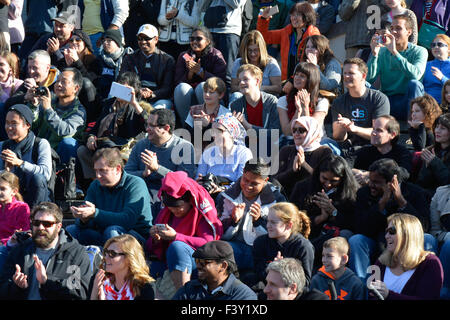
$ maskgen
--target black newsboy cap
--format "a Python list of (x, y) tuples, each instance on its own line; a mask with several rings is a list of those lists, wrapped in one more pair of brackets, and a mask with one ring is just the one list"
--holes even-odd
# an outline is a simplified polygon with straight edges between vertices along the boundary
[(212, 260), (226, 260), (235, 263), (234, 255), (233, 250), (231, 246), (228, 242), (220, 240), (214, 240), (216, 241), (211, 241), (200, 247), (194, 252), (192, 256), (197, 259)]

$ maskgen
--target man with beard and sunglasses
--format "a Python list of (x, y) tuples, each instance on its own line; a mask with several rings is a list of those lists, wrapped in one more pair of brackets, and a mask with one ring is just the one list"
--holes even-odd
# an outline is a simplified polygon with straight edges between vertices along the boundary
[(62, 228), (63, 215), (61, 209), (55, 204), (48, 202), (42, 202), (33, 208), (30, 216), (31, 220), (31, 238), (22, 241), (11, 250), (0, 274), (0, 299), (37, 300), (70, 300), (87, 299), (89, 286), (93, 274), (90, 265), (90, 259), (84, 246), (80, 245), (73, 237)]

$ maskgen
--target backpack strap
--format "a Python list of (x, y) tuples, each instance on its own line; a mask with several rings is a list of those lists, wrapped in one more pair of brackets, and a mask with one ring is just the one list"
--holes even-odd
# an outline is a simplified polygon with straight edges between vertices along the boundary
[(37, 137), (35, 137), (35, 140), (32, 149), (32, 160), (34, 164), (37, 164), (38, 158), (38, 152), (39, 144), (41, 140), (41, 138)]

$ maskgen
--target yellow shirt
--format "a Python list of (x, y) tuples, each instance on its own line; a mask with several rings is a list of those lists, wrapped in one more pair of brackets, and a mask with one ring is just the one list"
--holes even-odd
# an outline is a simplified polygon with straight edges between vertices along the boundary
[(91, 35), (100, 32), (104, 32), (100, 17), (100, 4), (101, 0), (84, 0), (84, 6), (85, 6), (82, 24), (82, 29), (89, 35)]

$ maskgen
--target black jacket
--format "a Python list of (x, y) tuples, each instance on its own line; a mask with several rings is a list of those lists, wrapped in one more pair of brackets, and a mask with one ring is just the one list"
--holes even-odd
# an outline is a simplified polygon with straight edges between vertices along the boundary
[[(59, 234), (59, 239), (55, 252), (48, 262), (46, 268), (48, 279), (46, 283), (40, 287), (40, 295), (43, 300), (86, 300), (89, 296), (89, 285), (92, 278), (93, 272), (90, 265), (90, 259), (84, 246), (80, 245), (81, 244), (62, 228)], [(16, 269), (15, 264), (19, 265), (22, 272), (30, 279), (33, 274), (34, 266), (33, 255), (37, 251), (33, 241), (30, 237), (29, 239), (15, 247), (11, 250), (0, 274), (0, 299), (9, 299), (26, 300), (28, 296), (29, 290), (19, 288), (12, 279)]]

